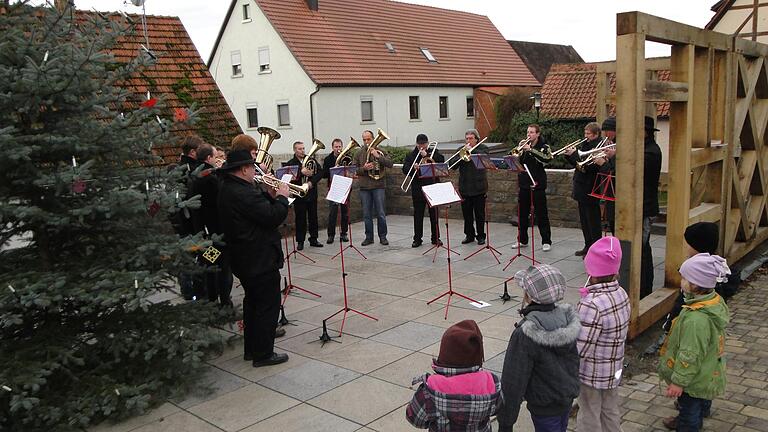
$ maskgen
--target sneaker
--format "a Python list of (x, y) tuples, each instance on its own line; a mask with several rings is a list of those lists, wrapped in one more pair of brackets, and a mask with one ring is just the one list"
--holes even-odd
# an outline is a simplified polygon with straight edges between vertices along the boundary
[(284, 353), (272, 353), (270, 356), (259, 360), (254, 359), (252, 363), (253, 367), (260, 367), (280, 364), (288, 361), (288, 355)]
[(542, 250), (546, 252), (546, 251), (550, 251), (552, 247), (551, 246), (550, 244), (544, 243), (542, 246)]
[(373, 239), (370, 239), (366, 238), (361, 244), (361, 246), (366, 246), (370, 245), (374, 243)]
[(529, 245), (526, 243), (524, 243), (516, 241), (509, 246), (513, 249), (521, 248), (525, 248)]
[(380, 238), (380, 244), (383, 245), (389, 245), (389, 243), (387, 239), (386, 238), (382, 238), (381, 240)]
[(328, 237), (327, 242), (326, 240), (326, 244), (333, 244), (334, 242), (334, 237)]

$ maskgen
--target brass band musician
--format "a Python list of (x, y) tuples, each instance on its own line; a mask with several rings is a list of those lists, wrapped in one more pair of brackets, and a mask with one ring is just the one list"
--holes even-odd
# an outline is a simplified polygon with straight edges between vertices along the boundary
[[(305, 146), (303, 142), (298, 141), (293, 143), (294, 157), (284, 164), (287, 166), (299, 165), (299, 171), (298, 176), (291, 183), (301, 185), (305, 183), (309, 185), (309, 190), (305, 197), (297, 197), (294, 203), (296, 228), (297, 250), (303, 250), (307, 231), (307, 218), (309, 227), (309, 244), (313, 247), (324, 247), (318, 240), (317, 192), (317, 185), (324, 174), (315, 160), (314, 170), (303, 166), (303, 162), (305, 157)], [(310, 158), (315, 157), (310, 154)]]
[[(382, 151), (376, 148), (370, 148), (374, 142), (374, 135), (372, 131), (367, 130), (362, 133), (363, 144), (353, 160), (358, 167), (358, 176), (359, 192), (362, 204), (365, 233), (365, 238), (360, 246), (366, 246), (373, 243), (373, 218), (375, 215), (377, 222), (377, 231), (381, 245), (388, 245), (385, 206), (386, 168), (391, 168), (393, 164), (390, 158)], [(372, 160), (368, 160), (369, 154)]]
[[(334, 242), (337, 217), (339, 210), (341, 213), (340, 241), (344, 242), (348, 241), (347, 237), (349, 221), (349, 204), (338, 204), (329, 200), (329, 212), (327, 228), (327, 244), (331, 244)], [(335, 167), (337, 159), (342, 151), (343, 143), (340, 138), (335, 138), (332, 142), (332, 152), (323, 160), (323, 176), (327, 179), (330, 190), (331, 176), (330, 169)]]
[[(472, 160), (466, 160), (458, 153), (451, 157), (448, 162), (450, 168), (459, 170), (459, 191), (463, 199), (461, 205), (464, 222), (464, 229), (465, 237), (461, 244), (467, 244), (472, 242), (476, 239), (478, 244), (482, 245), (486, 242), (485, 224), (485, 206), (488, 183), (486, 170), (477, 169)], [(463, 147), (467, 154), (488, 153), (488, 147), (480, 143), (479, 131), (470, 128), (465, 134), (466, 143)]]
[[(424, 134), (419, 134), (416, 138), (416, 147), (406, 157), (403, 163), (403, 172), (406, 176), (411, 175), (415, 176), (411, 184), (411, 193), (414, 211), (414, 231), (412, 247), (416, 248), (422, 245), (424, 211), (427, 206), (427, 202), (422, 191), (422, 186), (433, 184), (440, 180), (436, 178), (423, 178), (419, 176), (418, 170), (421, 163), (440, 163), (445, 161), (445, 156), (434, 150), (432, 155), (428, 152), (429, 144), (429, 138)], [(429, 214), (432, 244), (442, 244), (439, 237), (437, 225), (438, 221), (437, 208), (429, 208)]]

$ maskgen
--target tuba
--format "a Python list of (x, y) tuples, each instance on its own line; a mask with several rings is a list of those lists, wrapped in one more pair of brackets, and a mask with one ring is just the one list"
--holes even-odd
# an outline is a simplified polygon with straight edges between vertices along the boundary
[(312, 175), (317, 174), (318, 165), (317, 161), (314, 159), (314, 155), (320, 150), (325, 149), (324, 145), (319, 139), (314, 139), (313, 144), (308, 153), (305, 154), (305, 156), (301, 162), (301, 167), (302, 169), (306, 168), (312, 171)]
[(281, 138), (280, 133), (273, 129), (268, 127), (260, 127), (256, 130), (260, 135), (260, 139), (255, 160), (255, 164), (265, 164), (267, 167), (267, 171), (271, 171), (273, 162), (273, 158), (269, 153), (269, 149), (273, 141)]
[(368, 172), (369, 177), (375, 180), (379, 180), (383, 177), (380, 164), (378, 161), (372, 159), (372, 151), (377, 148), (379, 144), (385, 140), (390, 139), (380, 127), (377, 131), (377, 135), (368, 147), (366, 155), (366, 163), (371, 162), (375, 166), (370, 170)]
[(360, 144), (352, 137), (350, 137), (350, 141), (342, 150), (336, 159), (335, 166), (347, 166), (352, 165), (353, 159), (350, 153), (354, 149), (360, 147)]

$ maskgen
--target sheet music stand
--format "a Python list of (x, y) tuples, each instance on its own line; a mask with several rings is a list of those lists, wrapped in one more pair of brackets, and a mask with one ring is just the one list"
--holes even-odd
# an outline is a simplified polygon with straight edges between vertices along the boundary
[[(445, 163), (432, 163), (419, 165), (419, 178), (434, 178), (439, 179), (443, 177), (447, 177), (451, 174), (448, 168), (448, 164), (444, 162)], [(433, 263), (435, 262), (437, 254), (440, 248), (447, 249), (447, 247), (441, 243), (434, 244), (421, 255), (423, 256), (434, 250)], [(440, 234), (439, 221), (438, 222), (436, 228), (436, 233), (439, 240)], [(461, 254), (451, 249), (452, 253), (459, 255)], [(439, 220), (439, 214), (438, 215), (437, 214)]]
[[(517, 250), (517, 254), (512, 257), (503, 269), (504, 272), (518, 257), (523, 257), (531, 260), (531, 266), (539, 263), (535, 258), (535, 233), (534, 229), (535, 215), (533, 192), (538, 185), (531, 175), (527, 165), (519, 163), (519, 160), (516, 156), (512, 155), (507, 157), (509, 158), (508, 163), (510, 167), (510, 171), (517, 172), (525, 172), (529, 177), (531, 181), (531, 187), (529, 191), (530, 199), (530, 215), (524, 215), (529, 218), (531, 233), (530, 237), (531, 245), (531, 256), (526, 255), (521, 252), (520, 239), (520, 223), (518, 223)], [(518, 204), (518, 221), (521, 221), (520, 208)], [(512, 277), (504, 281), (506, 282), (512, 279)]]
[[(295, 289), (307, 293), (320, 299), (321, 295), (301, 287), (295, 284), (293, 284), (292, 279), (290, 259), (290, 254), (288, 254), (285, 259), (288, 274), (287, 281), (284, 281), (283, 298), (281, 302), (281, 308), (283, 308), (287, 299), (289, 294)], [(284, 240), (286, 248), (286, 251), (288, 246), (287, 241), (287, 236), (284, 236)], [(284, 309), (283, 311), (283, 319), (284, 317)]]
[(279, 168), (275, 172), (275, 178), (282, 179), (285, 174), (291, 174), (291, 181), (295, 181), (298, 177), (299, 169), (299, 165), (290, 165), (288, 166), (283, 166)]
[[(342, 337), (347, 315), (350, 312), (360, 315), (371, 320), (378, 321), (378, 319), (362, 312), (349, 307), (346, 280), (347, 274), (345, 270), (344, 250), (349, 246), (346, 247), (342, 246), (342, 242), (339, 242), (340, 251), (337, 255), (341, 257), (341, 269), (344, 303), (343, 307), (323, 320), (323, 327), (324, 331), (320, 341), (326, 342), (325, 337), (327, 336), (327, 332), (325, 323), (338, 314), (343, 312), (343, 316), (338, 337)], [(331, 201), (339, 204), (342, 202), (348, 202), (350, 189), (343, 198), (342, 200), (336, 201)], [(341, 229), (341, 212), (338, 212), (339, 229)], [(351, 243), (351, 236), (350, 238), (350, 245)]]
[(474, 154), (470, 155), (471, 160), (473, 163), (476, 169), (481, 170), (496, 170), (497, 168), (493, 162), (488, 154), (484, 154)]
[[(358, 166), (354, 165), (350, 165), (348, 166), (338, 166), (330, 169), (330, 178), (332, 179), (334, 175), (337, 175), (354, 179), (356, 176)], [(353, 244), (352, 223), (348, 220), (348, 245), (342, 248), (343, 250), (352, 249), (360, 255), (363, 259), (367, 260), (367, 257)], [(340, 256), (341, 252), (340, 252), (330, 258), (333, 260)], [(341, 205), (349, 205), (349, 199), (348, 195), (345, 204), (336, 204)], [(341, 220), (339, 220), (339, 231), (341, 232)], [(339, 214), (341, 214), (341, 209), (339, 209)]]
[[(486, 230), (486, 243), (473, 253), (464, 258), (465, 261), (485, 250), (489, 251), (498, 264), (500, 264), (498, 257), (503, 254), (491, 245), (491, 235), (489, 221), (489, 211), (487, 199), (485, 201), (485, 213), (486, 217), (484, 222)], [(473, 163), (478, 170), (495, 170), (499, 169), (496, 162), (486, 154), (472, 154), (471, 157)]]
[[(445, 308), (444, 320), (447, 319), (448, 312), (453, 294), (470, 301), (477, 303), (477, 301), (467, 296), (453, 290), (452, 285), (452, 267), (450, 241), (450, 236), (448, 222), (448, 210), (451, 204), (462, 200), (452, 183), (436, 183), (432, 185), (423, 186), (422, 188), (430, 208), (442, 205), (444, 209), (445, 227), (447, 247), (448, 273), (448, 281), (449, 289), (426, 303), (428, 305), (447, 295), (448, 299)], [(433, 200), (429, 193), (434, 191), (436, 192), (443, 188), (453, 188), (453, 197), (447, 197), (440, 196), (440, 201)]]

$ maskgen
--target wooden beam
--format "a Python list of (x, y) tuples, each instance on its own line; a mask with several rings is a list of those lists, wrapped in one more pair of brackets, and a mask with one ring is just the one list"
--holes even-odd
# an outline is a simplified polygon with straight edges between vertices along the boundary
[(691, 168), (695, 168), (713, 163), (718, 161), (722, 161), (727, 155), (727, 145), (715, 147), (695, 148), (691, 150)]
[(700, 222), (718, 222), (721, 217), (721, 204), (705, 202), (690, 210), (689, 213), (689, 224), (692, 224)]
[(631, 340), (640, 335), (644, 331), (653, 325), (670, 311), (680, 291), (679, 288), (667, 287), (655, 290), (649, 295), (640, 301), (639, 309), (639, 317), (630, 324), (628, 338)]
[[(728, 218), (731, 212), (732, 186), (729, 180), (733, 175), (733, 161), (736, 138), (735, 133), (734, 114), (736, 105), (737, 69), (736, 54), (732, 52), (726, 52), (721, 61), (715, 61), (714, 80), (718, 83), (722, 78), (724, 87), (721, 100), (717, 98), (717, 93), (713, 93), (713, 103), (715, 107), (713, 118), (717, 115), (722, 116), (722, 142), (729, 143), (726, 156), (723, 162), (723, 181), (721, 185), (721, 214), (719, 235), (720, 235), (718, 251), (722, 256), (727, 257), (732, 243), (728, 243), (727, 228)], [(718, 129), (717, 125), (719, 121), (713, 120), (714, 127), (713, 138), (718, 138), (715, 133)]]
[(728, 260), (729, 264), (735, 262), (741, 259), (759, 245), (768, 240), (768, 227), (759, 227), (756, 234), (751, 240), (744, 242), (735, 242), (729, 253)]
[[(664, 70), (670, 70), (670, 56), (665, 57), (657, 57), (645, 59), (645, 69), (653, 71)], [(597, 73), (616, 73), (616, 61), (611, 61), (609, 62), (603, 62), (597, 63)]]
[(668, 101), (683, 102), (688, 100), (688, 86), (686, 83), (667, 81), (648, 80), (645, 84), (645, 92), (644, 101), (656, 101), (663, 102)]
[(732, 46), (731, 36), (720, 33), (702, 29), (640, 12), (635, 11), (617, 14), (617, 35), (644, 33), (646, 40), (673, 45), (682, 45), (689, 44), (700, 47), (711, 47), (718, 50), (729, 50)]
[[(629, 262), (629, 274), (622, 283), (629, 294), (632, 323), (638, 319), (640, 310), (640, 269), (642, 242), (642, 219), (644, 152), (644, 122), (645, 106), (643, 94), (643, 88), (646, 82), (645, 61), (645, 39), (643, 33), (617, 35), (617, 67), (616, 84), (617, 118), (621, 119), (617, 126), (617, 136), (616, 171), (622, 174), (616, 177), (616, 235), (622, 242), (622, 249), (625, 256), (623, 263)], [(621, 273), (625, 276), (626, 267)]]
[(608, 102), (607, 98), (610, 94), (609, 82), (607, 73), (602, 72), (598, 69), (596, 77), (596, 119), (599, 125), (608, 117)]

